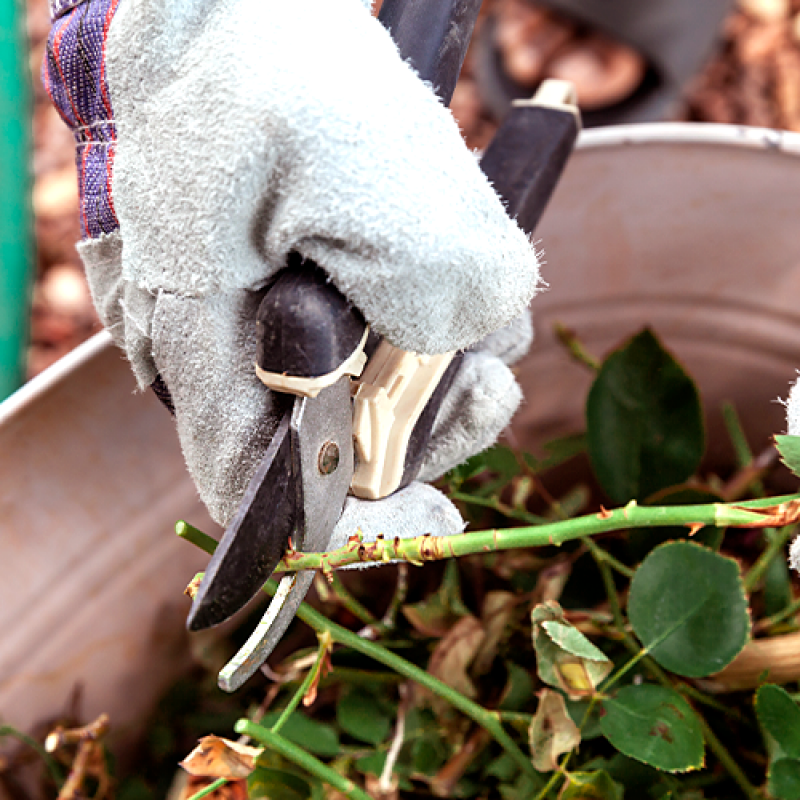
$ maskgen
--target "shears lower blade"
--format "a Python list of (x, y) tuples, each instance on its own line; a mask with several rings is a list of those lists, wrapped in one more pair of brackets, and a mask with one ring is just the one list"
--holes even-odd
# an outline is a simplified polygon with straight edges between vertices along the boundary
[(297, 397), (282, 418), (268, 449), (254, 475), (239, 507), (210, 563), (195, 599), (187, 623), (190, 630), (200, 630), (220, 623), (242, 608), (259, 590), (275, 569), (285, 553), (290, 538), (295, 548), (311, 552), (324, 551), (342, 510), (354, 469), (350, 381), (346, 375), (314, 397)]

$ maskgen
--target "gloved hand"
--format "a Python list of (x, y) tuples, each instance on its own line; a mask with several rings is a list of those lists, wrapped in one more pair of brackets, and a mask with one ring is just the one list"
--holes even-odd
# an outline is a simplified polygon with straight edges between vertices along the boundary
[[(254, 321), (259, 291), (294, 252), (319, 264), (377, 332), (399, 347), (429, 354), (470, 347), (523, 313), (540, 281), (535, 253), (523, 232), (506, 216), (503, 206), (463, 144), (451, 115), (399, 57), (390, 37), (359, 0), (53, 0), (58, 14), (50, 40), (45, 80), (52, 97), (77, 134), (85, 239), (79, 246), (101, 318), (129, 359), (140, 386), (164, 385), (170, 394), (186, 462), (212, 518), (226, 525), (272, 435), (285, 404), (256, 378)], [(438, 418), (421, 478), (428, 481), (494, 441), (521, 399), (519, 390), (505, 362), (525, 351), (531, 333), (525, 319), (470, 352)], [(430, 486), (415, 484), (383, 501), (349, 501), (334, 537), (342, 540), (360, 528), (366, 536), (460, 532), (463, 523), (452, 505)]]
[[(789, 397), (786, 402), (787, 416), (787, 434), (793, 436), (800, 436), (800, 378), (799, 378), (792, 387)], [(800, 537), (795, 537), (790, 546), (789, 553), (789, 566), (800, 573)]]

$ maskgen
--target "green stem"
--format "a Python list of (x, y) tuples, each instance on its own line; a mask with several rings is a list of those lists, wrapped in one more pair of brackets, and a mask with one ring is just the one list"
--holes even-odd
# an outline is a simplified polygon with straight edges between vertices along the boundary
[(331, 644), (331, 638), (324, 633), (318, 635), (319, 643), (317, 659), (301, 684), (294, 694), (276, 722), (270, 730), (276, 735), (288, 720), (306, 694), (313, 682), (318, 676), (326, 653), (329, 652)]
[(230, 779), (226, 778), (218, 778), (217, 780), (192, 795), (188, 800), (201, 800), (227, 785)]
[[(383, 664), (396, 672), (426, 688), (452, 705), (489, 732), (514, 760), (522, 771), (533, 776), (537, 775), (531, 763), (504, 729), (496, 714), (485, 709), (430, 674), (378, 644), (367, 640), (327, 619), (320, 613), (304, 602), (298, 609), (297, 616), (319, 634), (327, 632), (334, 642), (344, 645)], [(200, 540), (195, 537), (191, 540), (211, 556), (218, 545), (210, 536)], [(273, 580), (263, 586), (270, 595), (275, 593), (277, 586)], [(178, 535), (182, 536), (183, 527), (178, 531)]]
[(786, 544), (796, 531), (796, 525), (788, 525), (773, 532), (766, 547), (744, 578), (744, 590), (749, 593), (755, 590), (772, 562), (776, 557), (782, 554)]
[(731, 402), (724, 402), (721, 409), (724, 422), (729, 437), (734, 449), (738, 465), (741, 469), (748, 466), (753, 462), (753, 454), (748, 442), (736, 408)]
[(692, 699), (697, 702), (709, 707), (724, 715), (736, 720), (741, 721), (742, 717), (741, 713), (728, 705), (724, 704), (705, 694), (694, 687), (687, 683), (679, 683), (676, 687), (680, 693)]
[(554, 770), (548, 782), (536, 796), (535, 800), (545, 800), (549, 793), (563, 776), (561, 772), (557, 770)]
[(33, 749), (42, 759), (56, 786), (60, 788), (65, 779), (65, 775), (57, 761), (43, 748), (41, 744), (31, 737), (13, 727), (8, 725), (0, 726), (0, 739), (9, 736), (14, 738)]
[(533, 718), (533, 715), (528, 713), (497, 710), (495, 713), (499, 719), (505, 722), (523, 724), (529, 726)]
[(451, 492), (448, 497), (454, 501), (459, 501), (469, 505), (473, 505), (488, 508), (502, 514), (508, 518), (525, 522), (530, 525), (536, 525), (545, 524), (549, 521), (544, 517), (539, 516), (525, 510), (515, 508), (503, 503), (495, 498), (485, 498), (459, 492)]
[(698, 718), (702, 728), (704, 738), (719, 761), (744, 793), (749, 800), (763, 800), (763, 796), (758, 791), (749, 781), (739, 766), (725, 747), (719, 740), (713, 732), (703, 716), (695, 708), (695, 713)]
[(589, 353), (573, 331), (557, 321), (554, 325), (554, 333), (561, 344), (566, 348), (573, 359), (577, 362), (589, 368), (594, 372), (598, 372), (601, 366), (601, 362)]
[(796, 599), (782, 610), (770, 617), (764, 619), (759, 622), (759, 629), (769, 629), (777, 625), (800, 611), (800, 599)]
[(218, 543), (214, 538), (196, 528), (183, 520), (179, 520), (175, 526), (175, 531), (178, 536), (184, 539), (207, 553), (212, 554), (216, 548)]
[(241, 719), (235, 725), (236, 732), (248, 736), (293, 762), (322, 781), (331, 786), (352, 800), (371, 800), (368, 794), (351, 781), (323, 763), (306, 751), (275, 732), (246, 719)]
[(343, 582), (336, 572), (332, 572), (325, 576), (329, 583), (331, 589), (343, 606), (361, 622), (365, 625), (369, 625), (376, 626), (378, 622), (365, 606), (364, 606), (353, 596), (345, 586)]
[[(411, 539), (382, 539), (369, 543), (351, 542), (338, 550), (324, 553), (295, 553), (287, 555), (281, 563), (281, 568), (290, 571), (313, 569), (331, 570), (351, 564), (399, 560), (417, 564), (433, 560), (512, 549), (562, 544), (571, 540), (621, 530), (678, 526), (694, 528), (705, 526), (732, 527), (769, 527), (775, 524), (776, 515), (769, 512), (770, 507), (783, 503), (800, 500), (800, 494), (731, 504), (719, 503), (678, 506), (639, 506), (633, 501), (623, 508), (530, 527), (478, 531), (447, 537), (422, 536)], [(781, 517), (781, 523), (790, 523), (800, 516), (800, 508), (790, 508)]]

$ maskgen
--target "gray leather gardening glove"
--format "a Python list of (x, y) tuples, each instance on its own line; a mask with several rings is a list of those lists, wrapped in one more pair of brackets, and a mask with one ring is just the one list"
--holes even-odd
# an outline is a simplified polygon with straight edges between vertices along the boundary
[[(102, 320), (129, 358), (141, 388), (157, 383), (169, 390), (186, 462), (210, 514), (223, 526), (229, 521), (274, 431), (283, 404), (256, 378), (254, 320), (258, 293), (294, 252), (319, 264), (377, 332), (398, 347), (428, 354), (470, 347), (523, 313), (539, 282), (537, 259), (525, 235), (505, 214), (503, 206), (463, 144), (451, 115), (400, 58), (388, 34), (359, 0), (56, 0), (57, 12), (46, 68), (51, 94), (78, 137), (86, 238), (79, 246)], [(520, 392), (505, 362), (524, 351), (530, 331), (525, 322), (470, 352), (439, 416), (422, 478), (428, 480), (493, 442), (520, 401)], [(416, 483), (386, 501), (349, 501), (336, 535), (412, 535), (461, 531), (462, 523), (453, 506), (431, 487)], [(72, 46), (84, 36), (90, 47)]]
[[(800, 436), (800, 378), (799, 378), (792, 387), (789, 397), (786, 402), (787, 416), (787, 434), (793, 436)], [(791, 542), (789, 553), (789, 565), (795, 570), (800, 572), (800, 535)]]

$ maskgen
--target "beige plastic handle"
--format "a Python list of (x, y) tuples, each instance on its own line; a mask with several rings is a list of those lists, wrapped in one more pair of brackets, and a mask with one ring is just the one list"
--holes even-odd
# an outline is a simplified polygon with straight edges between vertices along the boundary
[(354, 433), (356, 456), (356, 467), (351, 487), (353, 494), (363, 499), (378, 499), (393, 493), (401, 484), (409, 439), (416, 423), (452, 359), (454, 352), (431, 356), (417, 354), (396, 348), (384, 340), (369, 360), (354, 392)]

